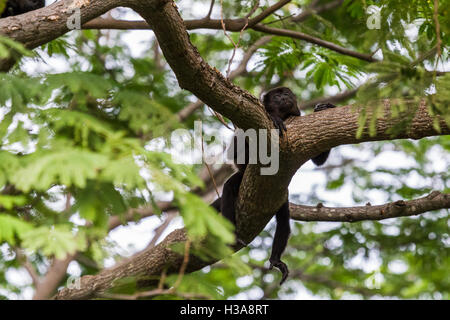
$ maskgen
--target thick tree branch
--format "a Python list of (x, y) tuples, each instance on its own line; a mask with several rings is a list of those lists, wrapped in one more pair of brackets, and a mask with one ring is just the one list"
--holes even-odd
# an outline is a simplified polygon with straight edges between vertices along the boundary
[[(118, 6), (123, 6), (124, 0), (93, 0), (87, 1), (61, 0), (49, 6), (17, 16), (0, 19), (0, 34), (21, 43), (28, 49), (33, 49), (41, 45), (51, 41), (70, 31), (67, 23), (71, 18), (76, 8), (81, 9), (80, 14), (81, 23), (91, 20)], [(8, 71), (14, 63), (14, 58), (0, 59), (0, 71)]]
[(39, 275), (32, 264), (29, 260), (25, 253), (24, 253), (18, 248), (14, 248), (14, 251), (16, 254), (17, 259), (26, 270), (30, 276), (32, 280), (34, 286), (38, 286), (40, 282), (40, 277)]
[(66, 275), (68, 266), (73, 259), (74, 259), (75, 255), (68, 255), (66, 258), (61, 260), (57, 259), (53, 260), (53, 261), (44, 278), (40, 281), (38, 286), (36, 286), (36, 290), (33, 299), (36, 300), (48, 299), (52, 295), (56, 289), (60, 284), (62, 280)]
[[(362, 138), (356, 138), (356, 134), (359, 126), (358, 121), (360, 114), (363, 110), (367, 114), (368, 122), (373, 116), (374, 109), (372, 105), (365, 108), (352, 106), (345, 106), (320, 112), (297, 118), (288, 121), (288, 130), (293, 134), (289, 136), (290, 146), (290, 151), (294, 154), (296, 159), (300, 161), (307, 160), (321, 152), (336, 146), (346, 144), (352, 144), (370, 141), (376, 141), (398, 139), (419, 139), (430, 136), (450, 134), (450, 129), (447, 125), (442, 117), (438, 118), (438, 122), (442, 129), (440, 133), (433, 128), (433, 119), (429, 114), (427, 110), (428, 106), (423, 99), (419, 103), (411, 100), (400, 100), (386, 100), (382, 102), (378, 102), (378, 112), (382, 113), (381, 117), (376, 120), (375, 133), (372, 137), (369, 134), (369, 127), (367, 122), (363, 130)], [(389, 130), (402, 124), (408, 117), (413, 117), (408, 127), (395, 136), (389, 133)], [(402, 103), (407, 110), (394, 119), (391, 115), (391, 105)]]
[[(146, 207), (134, 208), (130, 209), (125, 213), (124, 217), (117, 216), (113, 216), (109, 219), (108, 228), (110, 230), (114, 229), (119, 226), (123, 224), (123, 222), (127, 222), (141, 220), (141, 219), (155, 215), (155, 212), (152, 206), (144, 206)], [(164, 211), (172, 210), (174, 207), (171, 201), (164, 202), (162, 201), (157, 203), (159, 210)]]
[(320, 206), (309, 206), (290, 204), (291, 218), (298, 221), (328, 221), (355, 222), (365, 220), (380, 220), (398, 217), (418, 215), (427, 212), (440, 209), (450, 209), (450, 194), (445, 194), (435, 191), (423, 198), (407, 201), (400, 200), (382, 205), (372, 206), (369, 205), (356, 207), (348, 207), (332, 208)]

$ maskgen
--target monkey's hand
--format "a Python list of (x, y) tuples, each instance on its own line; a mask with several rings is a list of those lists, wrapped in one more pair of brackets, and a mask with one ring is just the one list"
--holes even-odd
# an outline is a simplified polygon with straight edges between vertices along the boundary
[(280, 134), (282, 137), (287, 130), (287, 129), (283, 121), (280, 117), (276, 116), (271, 116), (272, 122), (273, 122), (275, 127), (279, 130)]
[[(315, 157), (311, 158), (311, 159), (315, 165), (319, 166), (324, 164), (326, 161), (329, 155), (331, 150), (327, 150), (320, 154)], [(319, 103), (321, 104), (317, 104), (314, 109), (314, 112), (319, 112), (328, 109), (333, 108), (337, 107), (336, 106), (330, 103)]]
[(271, 260), (273, 259), (269, 260), (270, 263), (269, 270), (272, 270), (274, 266), (275, 267), (278, 268), (282, 274), (282, 278), (280, 282), (280, 285), (284, 283), (284, 282), (287, 278), (289, 274), (289, 270), (286, 264), (280, 260)]
[(321, 104), (317, 104), (314, 109), (314, 112), (317, 112), (325, 110), (331, 108), (335, 108), (336, 106), (330, 103), (319, 103)]

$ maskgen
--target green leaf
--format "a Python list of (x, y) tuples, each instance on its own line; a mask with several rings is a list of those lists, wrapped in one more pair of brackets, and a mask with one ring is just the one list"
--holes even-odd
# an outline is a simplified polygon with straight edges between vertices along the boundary
[(45, 191), (54, 184), (60, 184), (68, 186), (73, 185), (82, 188), (84, 188), (88, 179), (93, 179), (98, 176), (99, 171), (107, 165), (108, 161), (106, 156), (79, 149), (62, 148), (54, 151), (41, 151), (28, 156), (23, 159), (22, 166), (11, 179), (17, 188), (26, 192), (32, 189)]
[(70, 226), (66, 225), (56, 225), (51, 227), (47, 226), (41, 226), (29, 231), (23, 235), (23, 244), (25, 248), (34, 251), (40, 251), (47, 256), (53, 256), (58, 259), (64, 259), (69, 254), (73, 254), (78, 251), (82, 251), (86, 249), (87, 244), (85, 239), (80, 232), (75, 235)]
[(24, 239), (25, 234), (32, 229), (32, 225), (18, 218), (2, 213), (0, 213), (0, 243), (5, 241), (12, 245), (16, 244), (16, 237), (20, 239)]

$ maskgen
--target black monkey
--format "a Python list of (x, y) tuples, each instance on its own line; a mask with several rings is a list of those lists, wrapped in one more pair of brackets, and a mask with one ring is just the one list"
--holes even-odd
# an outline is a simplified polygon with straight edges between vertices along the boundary
[[(300, 116), (300, 112), (297, 106), (297, 101), (295, 96), (289, 88), (284, 87), (280, 87), (271, 90), (266, 93), (263, 98), (263, 104), (267, 112), (271, 118), (276, 128), (279, 129), (280, 135), (283, 135), (286, 129), (283, 121), (292, 116)], [(223, 189), (222, 197), (215, 200), (211, 205), (212, 206), (235, 225), (235, 207), (240, 185), (248, 162), (249, 152), (247, 144), (245, 148), (245, 163), (241, 164), (237, 163), (237, 138), (235, 134), (234, 138), (234, 158), (238, 171), (229, 178), (225, 183)], [(281, 261), (281, 255), (286, 247), (290, 232), (290, 227), (289, 223), (290, 219), (289, 204), (287, 200), (275, 214), (277, 224), (270, 259), (270, 268), (277, 267), (282, 273), (282, 279), (280, 285), (285, 281), (288, 275), (289, 271), (286, 264)], [(323, 164), (329, 155), (330, 149), (313, 158), (312, 161), (317, 165)], [(314, 112), (336, 107), (331, 104), (320, 104), (315, 107)], [(241, 244), (246, 245), (243, 241), (237, 239)]]
[(0, 17), (1, 18), (18, 15), (21, 14), (41, 8), (45, 6), (45, 0), (8, 0), (6, 4), (6, 6), (3, 12)]

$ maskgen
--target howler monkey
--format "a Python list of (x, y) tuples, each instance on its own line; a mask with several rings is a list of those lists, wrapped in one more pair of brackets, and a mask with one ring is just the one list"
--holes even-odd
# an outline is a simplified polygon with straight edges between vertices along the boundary
[(0, 17), (1, 18), (18, 15), (21, 14), (41, 8), (45, 6), (45, 0), (8, 0), (6, 4), (6, 6), (3, 12)]
[[(271, 90), (266, 93), (263, 98), (263, 104), (267, 112), (282, 136), (286, 130), (284, 122), (288, 117), (301, 115), (297, 105), (296, 97), (290, 89), (285, 87), (279, 87)], [(235, 134), (234, 138), (234, 160), (239, 171), (232, 175), (225, 183), (223, 189), (222, 197), (215, 200), (211, 205), (212, 206), (235, 225), (235, 207), (239, 190), (248, 161), (248, 147), (245, 148), (245, 158), (246, 162), (242, 164), (237, 163), (237, 138)], [(275, 214), (277, 224), (272, 247), (272, 252), (269, 260), (271, 269), (275, 266), (282, 272), (282, 279), (280, 285), (285, 281), (288, 275), (289, 271), (286, 264), (281, 261), (281, 255), (286, 247), (290, 232), (290, 227), (289, 223), (290, 219), (289, 207), (289, 203), (287, 200), (278, 210)], [(326, 160), (331, 150), (328, 150), (310, 159), (317, 165), (322, 165)], [(336, 107), (333, 104), (327, 103), (315, 105), (314, 112)], [(238, 238), (238, 242), (245, 244)]]

